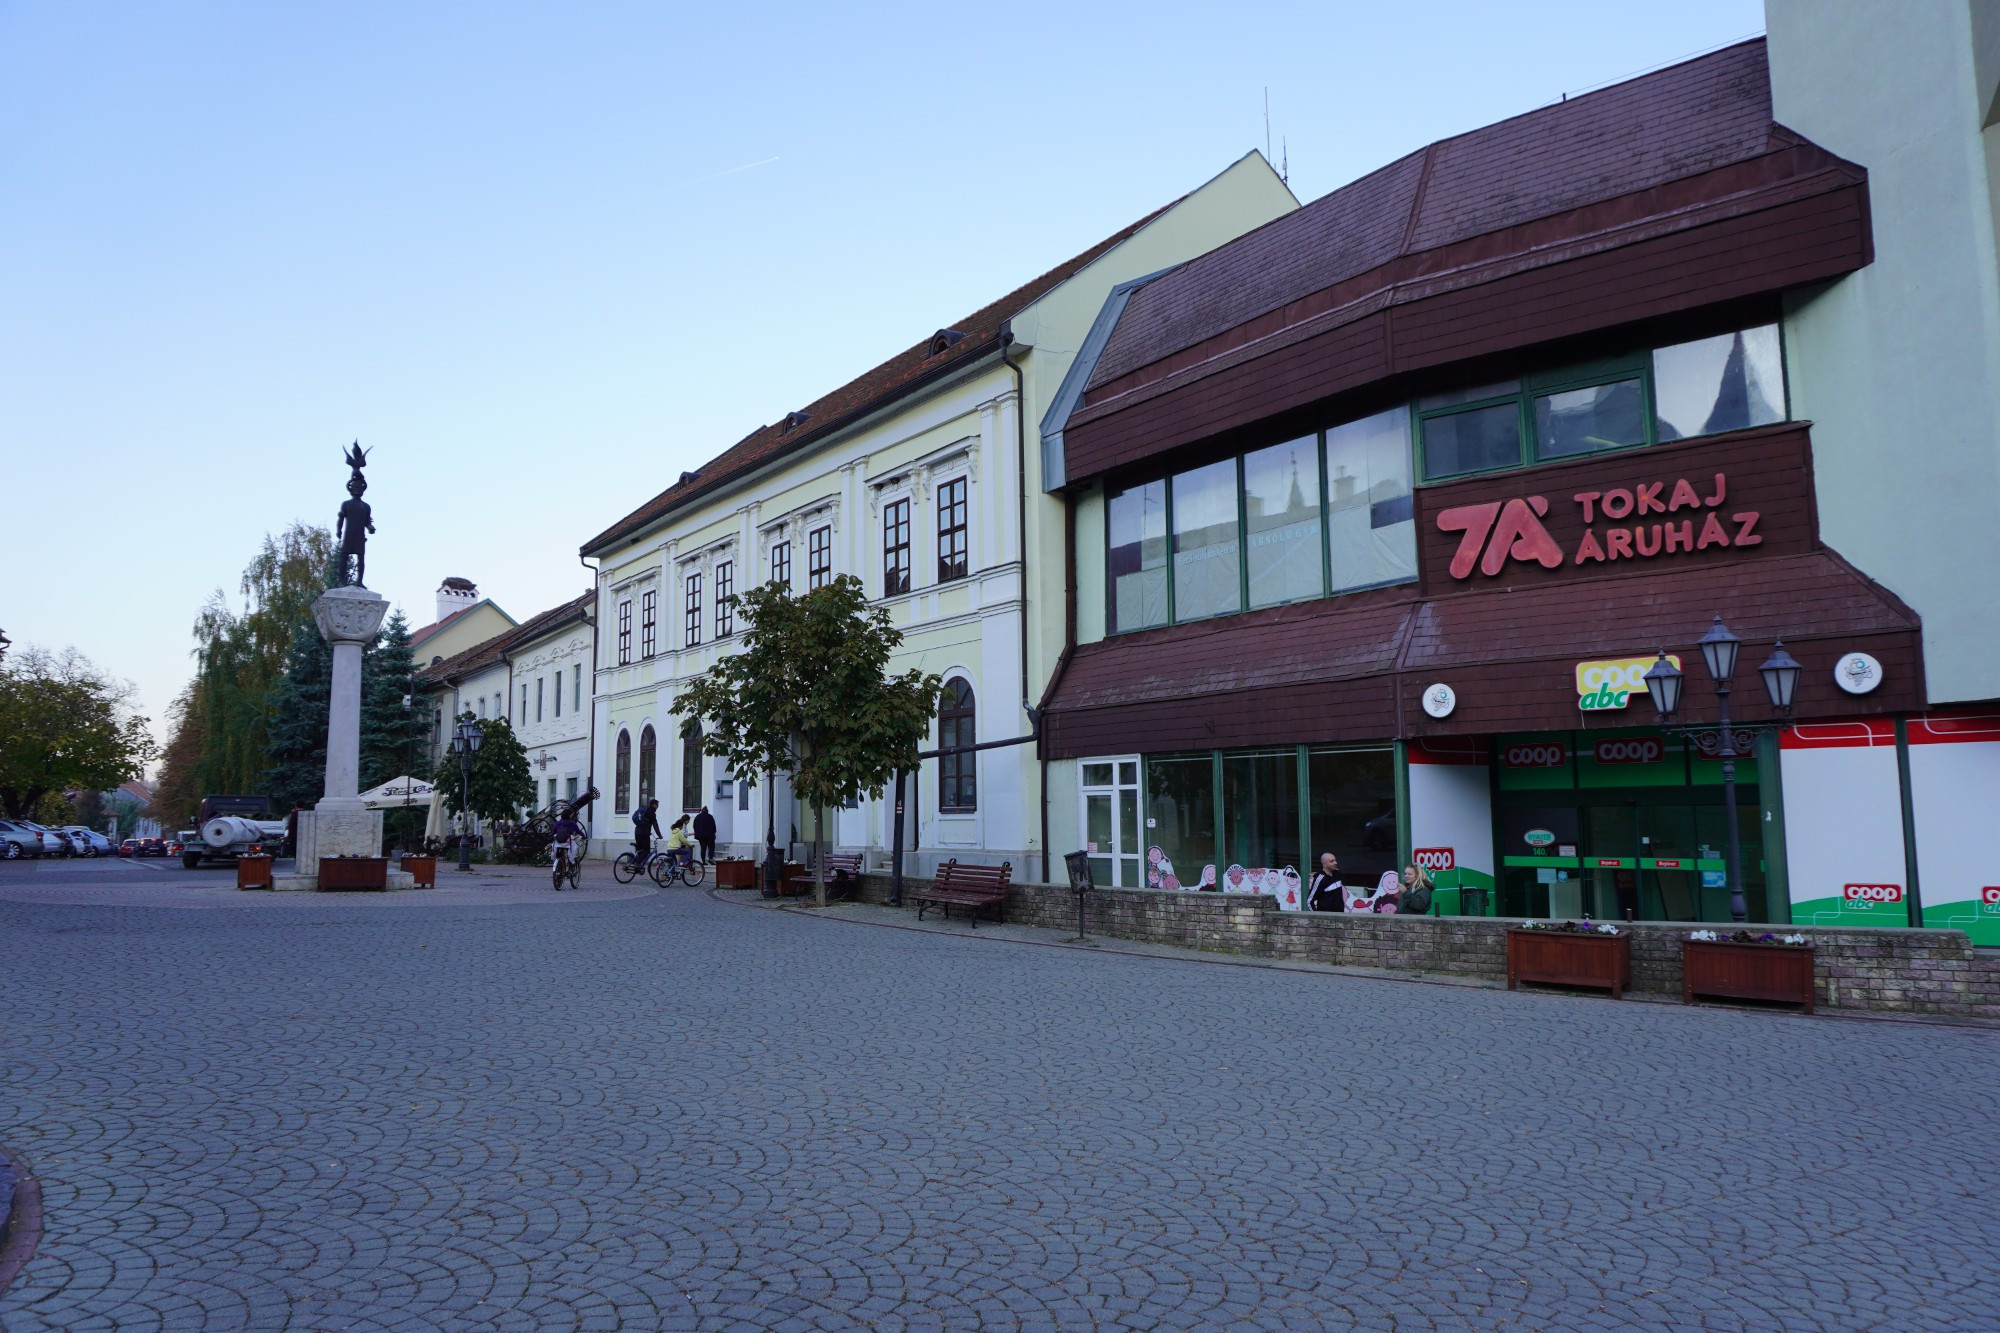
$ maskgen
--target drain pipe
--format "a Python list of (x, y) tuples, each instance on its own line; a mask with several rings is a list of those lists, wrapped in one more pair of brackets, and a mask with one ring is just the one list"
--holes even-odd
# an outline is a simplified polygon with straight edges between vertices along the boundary
[(1015, 337), (1010, 324), (1004, 326), (999, 336), (1002, 361), (1014, 376), (1016, 392), (1017, 460), (1017, 550), (1021, 575), (1020, 651), (1021, 702), (1034, 734), (1039, 734), (1039, 710), (1030, 704), (1029, 617), (1029, 597), (1027, 547), (1027, 497), (1026, 469), (1027, 449), (1025, 419), (1026, 404), (1023, 367), (1011, 360), (1009, 353)]
[(588, 618), (591, 628), (592, 701), (590, 706), (589, 725), (587, 736), (587, 772), (585, 786), (585, 793), (595, 792), (595, 761), (597, 736), (596, 727), (598, 691), (598, 667), (599, 659), (597, 633), (600, 619), (598, 601), (600, 594), (601, 570), (590, 565), (586, 556), (580, 552), (579, 562), (592, 576), (592, 604)]
[[(1074, 495), (1066, 490), (1063, 494), (1064, 520), (1064, 641), (1048, 685), (1035, 716), (1038, 741), (1040, 736), (1040, 723), (1065, 673), (1076, 645), (1077, 623), (1076, 526)], [(1040, 818), (1043, 882), (1051, 884), (1051, 853), (1049, 831), (1049, 760), (1044, 748), (1038, 743), (1037, 750), (1040, 766)]]

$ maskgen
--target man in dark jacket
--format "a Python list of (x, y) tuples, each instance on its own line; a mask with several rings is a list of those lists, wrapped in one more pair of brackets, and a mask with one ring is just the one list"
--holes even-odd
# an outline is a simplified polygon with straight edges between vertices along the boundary
[(661, 833), (657, 815), (659, 802), (656, 798), (640, 804), (633, 816), (633, 829), (636, 852), (641, 868), (646, 865), (650, 852), (651, 841)]
[(1311, 879), (1306, 902), (1307, 910), (1315, 912), (1345, 912), (1344, 888), (1340, 875), (1337, 858), (1334, 853), (1326, 852), (1321, 855), (1321, 868)]
[(701, 860), (706, 863), (713, 863), (715, 859), (715, 843), (717, 832), (717, 824), (709, 809), (704, 804), (692, 820), (692, 832), (699, 847)]

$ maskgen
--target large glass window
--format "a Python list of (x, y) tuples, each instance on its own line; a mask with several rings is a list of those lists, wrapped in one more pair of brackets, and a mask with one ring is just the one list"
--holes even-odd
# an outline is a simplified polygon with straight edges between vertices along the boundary
[(1411, 491), (1411, 473), (1407, 410), (1400, 407), (1330, 429), (1326, 436), (1327, 491), (1331, 589), (1335, 593), (1416, 578), (1416, 540)]
[(1397, 835), (1393, 751), (1387, 748), (1329, 749), (1308, 751), (1308, 804), (1311, 839), (1309, 857), (1315, 870), (1322, 852), (1335, 853), (1344, 882), (1356, 886), (1375, 883), (1384, 871), (1396, 869)]
[[(1522, 459), (1518, 398), (1510, 397), (1505, 401), (1423, 416), (1423, 443), (1425, 475), (1432, 480), (1520, 465)], [(1419, 401), (1419, 411), (1449, 404), (1437, 398)], [(1512, 395), (1518, 391), (1518, 385), (1491, 386)]]
[(1133, 630), (1168, 622), (1166, 547), (1166, 486), (1164, 481), (1154, 481), (1109, 495), (1107, 571), (1111, 590), (1108, 610), (1109, 630)]
[(702, 772), (704, 753), (702, 736), (697, 726), (691, 733), (682, 738), (682, 808), (684, 812), (691, 813), (699, 810), (703, 804), (703, 787)]
[(1192, 890), (1202, 885), (1204, 867), (1216, 864), (1216, 799), (1213, 754), (1203, 752), (1195, 754), (1150, 756), (1145, 761), (1148, 877), (1168, 866), (1179, 887)]
[(656, 790), (655, 784), (657, 756), (657, 743), (655, 729), (649, 724), (642, 728), (639, 747), (638, 788), (639, 801), (642, 806), (652, 799)]
[(1237, 463), (1232, 458), (1176, 475), (1171, 482), (1173, 545), (1173, 617), (1179, 622), (1239, 611), (1242, 606), (1238, 520)]
[(1658, 349), (1652, 355), (1658, 439), (1665, 441), (1784, 421), (1786, 407), (1779, 328), (1774, 324)]
[[(959, 676), (945, 682), (945, 695), (939, 712), (939, 745), (941, 750), (976, 745), (975, 696), (970, 684)], [(939, 809), (945, 812), (971, 812), (977, 809), (976, 752), (942, 753), (939, 758), (940, 778)]]
[(1536, 458), (1544, 460), (1561, 458), (1647, 443), (1647, 419), (1642, 378), (1634, 377), (1601, 384), (1537, 395), (1533, 400)]
[(1247, 454), (1242, 463), (1249, 605), (1255, 608), (1321, 596), (1323, 589), (1319, 448), (1316, 438), (1308, 437)]
[(632, 745), (630, 733), (621, 729), (616, 739), (615, 754), (614, 809), (617, 814), (628, 814), (631, 809), (631, 783)]
[(1296, 869), (1306, 876), (1299, 824), (1299, 776), (1297, 751), (1291, 747), (1266, 752), (1224, 753), (1222, 760), (1227, 863), (1249, 869)]

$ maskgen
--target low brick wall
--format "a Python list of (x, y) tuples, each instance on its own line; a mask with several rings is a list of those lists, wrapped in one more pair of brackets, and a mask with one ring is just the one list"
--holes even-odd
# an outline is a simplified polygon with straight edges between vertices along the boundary
[[(1342, 966), (1505, 980), (1505, 930), (1518, 922), (1511, 918), (1426, 917), (1293, 913), (1280, 911), (1271, 897), (1129, 889), (1099, 889), (1086, 906), (1088, 930), (1093, 934), (1254, 957)], [(1817, 1003), (1830, 1008), (2000, 1019), (2000, 951), (1975, 951), (1964, 933), (1956, 930), (1751, 926), (1755, 929), (1806, 934), (1814, 943)], [(1681, 994), (1680, 942), (1697, 926), (1686, 923), (1638, 923), (1622, 927), (1632, 935), (1633, 991), (1676, 996)], [(1006, 920), (1014, 924), (1074, 929), (1076, 900), (1066, 885), (1016, 884), (1009, 891)], [(872, 872), (863, 878), (862, 900), (886, 905), (890, 888), (889, 876)], [(905, 876), (905, 893), (928, 884), (928, 879)]]

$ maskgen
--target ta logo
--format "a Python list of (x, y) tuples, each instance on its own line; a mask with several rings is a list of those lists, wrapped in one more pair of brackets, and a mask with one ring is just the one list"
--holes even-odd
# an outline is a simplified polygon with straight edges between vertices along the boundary
[(1548, 513), (1548, 500), (1541, 495), (1455, 507), (1440, 512), (1435, 520), (1440, 531), (1464, 533), (1448, 569), (1451, 579), (1469, 578), (1476, 564), (1480, 572), (1491, 577), (1500, 574), (1509, 559), (1536, 563), (1553, 570), (1564, 564), (1564, 554), (1539, 520)]

